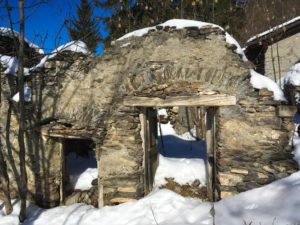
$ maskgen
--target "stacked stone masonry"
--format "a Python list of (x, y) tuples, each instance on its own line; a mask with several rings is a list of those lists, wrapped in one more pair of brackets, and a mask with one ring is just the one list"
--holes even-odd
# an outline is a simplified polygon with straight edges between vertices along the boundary
[[(292, 158), (291, 149), (287, 147), (293, 128), (291, 112), (284, 116), (280, 115), (282, 103), (273, 100), (272, 93), (265, 90), (255, 90), (250, 84), (250, 71), (251, 65), (234, 52), (236, 47), (227, 43), (223, 31), (217, 28), (198, 29), (193, 27), (180, 30), (168, 28), (149, 33), (142, 37), (134, 37), (117, 42), (99, 58), (72, 53), (66, 53), (51, 59), (45, 66), (26, 78), (26, 85), (31, 87), (33, 91), (32, 103), (27, 103), (28, 118), (27, 123), (31, 139), (27, 141), (27, 163), (29, 199), (48, 208), (61, 203), (61, 182), (63, 174), (62, 149), (62, 140), (68, 138), (77, 138), (90, 139), (95, 143), (96, 159), (98, 164), (99, 176), (93, 188), (97, 187), (99, 191), (93, 191), (96, 196), (89, 198), (75, 193), (69, 202), (84, 200), (95, 205), (95, 199), (102, 201), (105, 206), (142, 198), (145, 194), (145, 164), (140, 116), (142, 109), (138, 107), (130, 107), (123, 104), (124, 97), (132, 96), (157, 97), (164, 98), (170, 96), (191, 96), (217, 94), (236, 95), (238, 105), (218, 108), (216, 126), (216, 155), (217, 193), (222, 197), (254, 188), (289, 175), (298, 168)], [(1, 117), (1, 141), (4, 145), (12, 187), (12, 196), (17, 196), (17, 188), (15, 176), (18, 172), (17, 154), (18, 150), (17, 139), (17, 104), (9, 100), (17, 92), (15, 78), (1, 73), (2, 90)], [(8, 136), (4, 129), (8, 124), (11, 128)]]

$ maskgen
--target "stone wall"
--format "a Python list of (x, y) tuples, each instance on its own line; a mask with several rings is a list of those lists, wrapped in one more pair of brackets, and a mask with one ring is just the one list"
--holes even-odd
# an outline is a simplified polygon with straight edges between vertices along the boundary
[[(33, 89), (33, 101), (28, 104), (28, 121), (32, 139), (27, 144), (28, 159), (29, 189), (33, 199), (42, 205), (51, 206), (58, 204), (60, 198), (58, 190), (61, 177), (60, 138), (74, 137), (92, 139), (96, 145), (96, 151), (99, 173), (98, 183), (100, 204), (114, 204), (140, 198), (145, 194), (145, 175), (144, 154), (141, 135), (140, 108), (124, 106), (123, 99), (127, 96), (165, 97), (170, 96), (191, 96), (215, 93), (235, 95), (239, 103), (237, 106), (220, 109), (217, 122), (218, 163), (221, 197), (226, 191), (233, 193), (250, 189), (264, 180), (265, 184), (273, 179), (285, 176), (294, 170), (295, 166), (291, 159), (291, 154), (284, 150), (288, 140), (291, 123), (289, 118), (278, 117), (277, 109), (281, 103), (273, 101), (269, 93), (262, 91), (258, 92), (253, 89), (249, 82), (250, 75), (249, 70), (250, 64), (242, 61), (241, 56), (234, 52), (236, 47), (227, 43), (223, 31), (217, 28), (207, 27), (200, 30), (196, 27), (179, 30), (168, 28), (150, 33), (142, 37), (131, 38), (118, 42), (104, 54), (98, 57), (87, 57), (67, 52), (51, 59), (43, 68), (26, 78), (26, 84)], [(1, 108), (1, 115), (7, 115), (10, 107), (14, 107), (11, 123), (12, 131), (9, 136), (2, 132), (3, 142), (7, 153), (18, 154), (17, 137), (16, 103), (9, 101), (11, 96), (16, 93), (16, 79), (2, 76), (3, 88), (1, 95), (5, 102)], [(228, 177), (238, 180), (234, 188), (227, 185)], [(263, 171), (265, 166), (270, 171), (281, 171), (275, 176)], [(7, 125), (7, 118), (1, 117), (0, 121), (2, 129)], [(10, 169), (12, 181), (14, 168), (12, 159)], [(258, 167), (257, 171), (249, 170), (253, 165)], [(253, 155), (258, 163), (254, 165)], [(14, 150), (9, 150), (9, 146), (13, 146)], [(231, 174), (245, 173), (239, 176)], [(280, 158), (273, 159), (274, 155)]]
[[(265, 54), (265, 75), (269, 77), (274, 80), (274, 69), (277, 80), (279, 77), (279, 73), (283, 77), (288, 71), (290, 67), (294, 65), (300, 58), (300, 33), (299, 33), (287, 38), (280, 41), (279, 42), (269, 46), (266, 53)], [(278, 59), (278, 55), (280, 56), (279, 57), (280, 66), (279, 68)], [(278, 43), (278, 54), (277, 53), (277, 45)]]
[(296, 171), (298, 167), (296, 163), (293, 159), (292, 147), (288, 144), (294, 128), (293, 117), (296, 111), (295, 107), (291, 106), (283, 105), (273, 100), (273, 93), (265, 89), (257, 90), (250, 94), (245, 98), (240, 98), (237, 106), (225, 108), (220, 108), (217, 120), (217, 171), (218, 184), (217, 188), (221, 198), (268, 184), (275, 180), (285, 177)]

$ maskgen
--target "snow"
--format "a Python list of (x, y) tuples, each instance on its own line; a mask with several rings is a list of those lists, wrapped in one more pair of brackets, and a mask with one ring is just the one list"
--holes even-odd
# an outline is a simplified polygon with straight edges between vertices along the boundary
[(170, 158), (159, 155), (159, 165), (156, 171), (154, 182), (154, 187), (159, 187), (165, 184), (166, 182), (165, 178), (175, 178), (173, 180), (182, 185), (187, 184), (192, 184), (195, 180), (199, 180), (202, 186), (206, 186), (206, 176), (205, 163), (203, 159), (199, 159), (177, 158)]
[[(30, 100), (31, 102), (32, 92), (30, 87), (25, 86), (24, 89), (24, 101), (26, 102), (30, 102)], [(19, 92), (15, 94), (12, 98), (13, 101), (18, 102), (19, 102), (20, 98), (19, 96)]]
[(286, 101), (286, 99), (283, 92), (279, 86), (279, 85), (269, 78), (258, 73), (252, 69), (250, 70), (251, 76), (250, 82), (254, 88), (259, 89), (266, 88), (274, 93), (274, 100), (282, 101)]
[[(188, 27), (197, 27), (200, 29), (206, 27), (217, 27), (223, 30), (223, 28), (217, 25), (210, 23), (192, 20), (182, 19), (172, 19), (158, 25), (157, 26), (164, 27), (174, 27), (177, 29), (182, 29)], [(149, 31), (153, 30), (157, 30), (156, 26), (153, 26), (152, 27), (148, 27), (137, 30), (134, 31), (126, 34), (118, 39), (116, 41), (120, 41), (134, 36), (139, 37), (146, 35)], [(226, 32), (225, 36), (226, 38), (226, 42), (234, 45), (238, 48), (234, 51), (238, 54), (241, 55), (244, 61), (248, 61), (242, 49), (236, 40), (230, 35)]]
[(87, 48), (87, 46), (84, 42), (80, 41), (72, 41), (70, 42), (60, 46), (51, 52), (54, 54), (56, 54), (65, 51), (70, 51), (80, 53), (86, 54), (90, 54), (90, 53)]
[[(166, 124), (160, 124), (162, 133), (158, 127), (159, 143), (159, 149), (160, 153), (159, 158), (159, 165), (156, 171), (154, 182), (154, 186), (157, 188), (163, 185), (167, 182), (165, 178), (174, 178), (174, 181), (182, 185), (187, 184), (192, 184), (195, 180), (199, 180), (202, 185), (206, 185), (206, 167), (205, 163), (206, 157), (206, 149), (205, 142), (201, 140), (197, 140), (195, 137), (195, 129), (192, 130), (181, 135), (178, 135), (171, 124), (170, 123)], [(158, 115), (167, 117), (167, 113), (166, 109), (161, 109), (158, 111)]]
[[(276, 225), (299, 224), (300, 220), (299, 208), (300, 206), (300, 170), (288, 177), (276, 181), (268, 185), (238, 194), (234, 196), (225, 198), (220, 201), (215, 203), (209, 202), (204, 202), (200, 200), (187, 197), (183, 197), (169, 190), (163, 189), (156, 189), (147, 196), (137, 201), (121, 204), (117, 206), (108, 206), (98, 209), (92, 206), (79, 203), (68, 206), (62, 206), (49, 209), (43, 209), (39, 208), (33, 204), (28, 204), (27, 212), (29, 218), (21, 225), (91, 225), (141, 225), (206, 225), (221, 224), (240, 225), (244, 224), (261, 225), (273, 224)], [(4, 213), (3, 205), (0, 201), (0, 225), (19, 225), (18, 219), (18, 215), (20, 208), (20, 202), (13, 201), (14, 210), (11, 215), (5, 216)], [(295, 151), (294, 150), (295, 158), (300, 166), (300, 138), (296, 135), (293, 140)], [(182, 165), (177, 165), (177, 167), (172, 167), (176, 164), (171, 163), (169, 169), (175, 171), (180, 174)], [(169, 125), (165, 131), (174, 134), (174, 131)], [(165, 112), (163, 109), (160, 114)]]
[(54, 50), (48, 55), (42, 58), (40, 62), (35, 66), (31, 68), (30, 67), (30, 71), (33, 71), (37, 69), (38, 68), (42, 68), (46, 62), (48, 60), (54, 57), (59, 53), (66, 51), (70, 51), (80, 53), (87, 55), (91, 53), (88, 50), (87, 46), (84, 42), (80, 41), (72, 41), (70, 42), (60, 46)]
[(0, 55), (0, 62), (4, 68), (6, 68), (6, 70), (4, 72), (4, 74), (9, 74), (16, 75), (18, 70), (18, 59), (15, 57), (3, 55)]
[[(17, 37), (18, 37), (19, 33), (6, 27), (0, 27), (0, 36), (4, 36), (12, 38)], [(43, 48), (42, 50), (38, 45), (34, 44), (27, 39), (25, 38), (24, 40), (30, 47), (36, 49), (34, 50), (40, 54), (44, 54)]]
[(280, 84), (282, 89), (284, 89), (284, 85), (289, 84), (291, 84), (295, 86), (299, 86), (300, 84), (300, 63), (297, 63), (291, 67), (285, 76), (281, 78), (280, 83), (278, 80), (278, 84)]
[[(7, 69), (4, 72), (4, 74), (8, 75), (12, 75), (17, 76), (18, 69), (18, 65), (19, 65), (17, 57), (8, 56), (4, 55), (0, 55), (0, 62), (3, 67)], [(28, 68), (24, 68), (24, 75), (27, 76), (29, 75), (29, 70)]]
[[(107, 206), (101, 209), (97, 209), (84, 204), (76, 204), (48, 209), (40, 209), (31, 204), (28, 210), (29, 217), (22, 225), (91, 225), (89, 224), (98, 225), (154, 225), (158, 224), (163, 225), (213, 225), (213, 218), (210, 212), (213, 206), (215, 211), (215, 224), (236, 225), (248, 224), (257, 225), (261, 224), (263, 225), (272, 224), (276, 225), (299, 224), (300, 220), (299, 208), (300, 204), (300, 172), (297, 172), (288, 177), (274, 182), (268, 185), (226, 198), (216, 203), (205, 202), (195, 199), (183, 197), (169, 190), (163, 189), (154, 191), (149, 195), (142, 199), (135, 202), (126, 203), (115, 206)], [(0, 225), (18, 225), (18, 219), (19, 203), (14, 204), (14, 211), (12, 215), (8, 216), (3, 216), (3, 208), (0, 212)]]
[(68, 162), (70, 177), (70, 182), (73, 189), (80, 190), (89, 190), (92, 186), (92, 182), (93, 180), (98, 178), (98, 174), (97, 163), (95, 159), (92, 155), (89, 158), (77, 156), (75, 153), (70, 153), (68, 156)]
[(266, 35), (270, 33), (286, 26), (298, 20), (300, 20), (300, 16), (296, 17), (284, 23), (274, 27), (257, 35), (254, 36), (247, 40), (247, 44), (248, 43), (258, 38)]

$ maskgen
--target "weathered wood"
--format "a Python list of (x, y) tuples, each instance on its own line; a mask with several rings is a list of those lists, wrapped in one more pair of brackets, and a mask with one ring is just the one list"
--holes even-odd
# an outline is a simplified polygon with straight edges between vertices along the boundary
[(212, 95), (190, 96), (186, 96), (168, 97), (164, 99), (159, 98), (155, 97), (144, 97), (128, 96), (124, 98), (123, 103), (124, 105), (128, 106), (132, 106), (155, 107), (160, 107), (183, 106), (224, 106), (235, 105), (236, 103), (236, 98), (235, 96), (231, 96), (218, 94), (219, 95)]
[(214, 195), (215, 189), (215, 185), (214, 183), (216, 182), (215, 177), (215, 173), (214, 169), (215, 165), (215, 109), (213, 108), (208, 108), (207, 110), (206, 123), (206, 135), (207, 151), (206, 172), (207, 180), (208, 196), (209, 200), (214, 201), (215, 199), (215, 193)]
[(62, 142), (62, 140), (60, 140), (59, 144), (60, 152), (59, 150), (61, 162), (61, 173), (59, 178), (60, 180), (60, 205), (64, 205), (65, 203), (65, 191), (64, 180), (66, 175), (65, 172), (65, 155), (64, 146)]
[(143, 165), (144, 169), (144, 186), (145, 194), (147, 194), (151, 191), (149, 191), (148, 180), (148, 159), (147, 142), (148, 138), (147, 140), (146, 127), (146, 110), (144, 109), (143, 108), (139, 116), (140, 119), (141, 129), (142, 146), (144, 153)]
[(99, 193), (98, 198), (98, 208), (100, 208), (104, 207), (104, 188), (102, 184), (100, 184), (101, 180), (99, 175), (98, 177), (98, 185), (99, 183), (98, 188)]

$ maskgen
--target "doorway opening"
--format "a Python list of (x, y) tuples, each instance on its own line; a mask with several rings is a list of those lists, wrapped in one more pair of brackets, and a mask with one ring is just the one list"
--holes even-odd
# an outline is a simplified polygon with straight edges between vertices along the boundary
[(97, 184), (98, 172), (97, 166), (97, 162), (95, 156), (95, 143), (90, 139), (85, 139), (75, 138), (69, 139), (65, 138), (67, 139), (62, 139), (63, 153), (64, 158), (62, 167), (63, 173), (63, 198), (65, 199), (72, 195), (75, 191), (78, 192), (82, 192), (90, 190), (93, 186)]
[[(217, 172), (216, 161), (216, 132), (217, 126), (216, 126), (218, 107), (236, 105), (236, 97), (222, 94), (211, 94), (207, 95), (184, 96), (168, 96), (164, 98), (150, 97), (129, 96), (125, 97), (123, 103), (127, 106), (139, 107), (140, 109), (141, 134), (142, 138), (144, 154), (144, 184), (145, 194), (149, 193), (153, 187), (154, 177), (157, 167), (161, 162), (158, 163), (159, 150), (158, 149), (158, 133), (157, 126), (158, 122), (156, 109), (172, 107), (186, 107), (195, 109), (195, 113), (196, 117), (194, 134), (195, 142), (200, 141), (197, 139), (205, 140), (206, 144), (202, 143), (202, 145), (206, 146), (206, 151), (196, 152), (205, 160), (205, 172), (207, 192), (207, 196), (209, 200), (214, 201), (218, 199), (218, 192), (216, 188), (217, 181), (216, 176)], [(172, 150), (175, 146), (171, 146), (170, 149), (172, 153), (168, 153), (173, 155), (174, 151), (178, 157), (180, 154), (176, 151)], [(182, 172), (175, 166), (173, 170), (180, 174)], [(161, 145), (165, 145), (164, 138), (161, 138)], [(185, 145), (191, 147), (192, 142)], [(172, 140), (168, 143), (172, 145), (174, 142)], [(192, 155), (196, 156), (196, 154), (190, 154), (191, 159)], [(165, 151), (163, 154), (169, 154)], [(187, 154), (188, 150), (183, 153)], [(172, 170), (171, 168), (166, 170)], [(159, 129), (161, 129), (159, 124)]]

